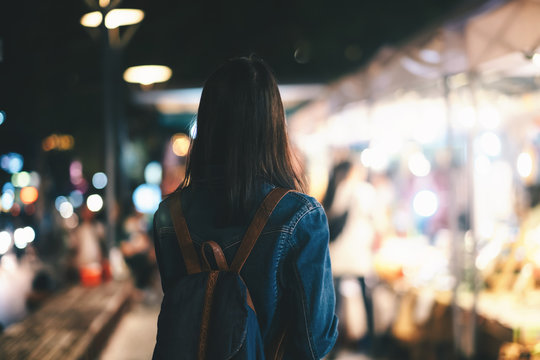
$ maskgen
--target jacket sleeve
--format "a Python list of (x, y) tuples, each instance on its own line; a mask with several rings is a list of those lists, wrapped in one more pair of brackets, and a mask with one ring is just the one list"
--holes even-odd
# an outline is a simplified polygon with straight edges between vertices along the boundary
[(296, 359), (319, 359), (325, 356), (334, 346), (337, 336), (337, 317), (335, 313), (335, 297), (328, 246), (329, 238), (327, 218), (320, 204), (306, 213), (300, 218), (295, 227), (291, 239), (291, 268), (287, 269), (283, 279), (288, 294), (292, 294), (292, 316), (294, 320), (288, 336), (288, 346)]

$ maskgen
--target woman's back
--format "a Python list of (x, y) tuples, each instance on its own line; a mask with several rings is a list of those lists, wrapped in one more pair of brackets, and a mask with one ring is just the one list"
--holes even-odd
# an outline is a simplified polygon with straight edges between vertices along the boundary
[[(205, 82), (197, 115), (197, 134), (191, 145), (186, 168), (186, 176), (181, 185), (181, 204), (195, 248), (199, 253), (202, 242), (213, 241), (219, 244), (230, 264), (249, 223), (262, 200), (273, 187), (302, 191), (305, 187), (303, 178), (289, 144), (283, 106), (276, 80), (268, 66), (257, 57), (232, 59), (216, 70)], [(273, 212), (240, 273), (247, 286), (255, 307), (263, 341), (266, 348), (287, 328), (286, 359), (319, 359), (331, 350), (337, 336), (337, 319), (334, 313), (335, 301), (328, 248), (328, 228), (326, 216), (320, 204), (312, 198), (298, 192), (290, 192), (282, 199)], [(175, 281), (187, 274), (169, 213), (169, 200), (165, 199), (154, 217), (156, 254), (165, 295)]]
[[(287, 327), (287, 344), (285, 358), (294, 359), (319, 359), (331, 350), (337, 336), (337, 319), (334, 313), (334, 296), (328, 251), (326, 217), (319, 203), (312, 198), (297, 192), (293, 192), (286, 195), (276, 207), (243, 268), (241, 274), (249, 290), (254, 303), (264, 343), (268, 346)], [(203, 242), (213, 240), (220, 245), (230, 265), (249, 222), (235, 226), (216, 226), (220, 206), (216, 201), (215, 191), (204, 185), (192, 185), (182, 191), (182, 207), (192, 239), (198, 252)], [(155, 231), (156, 253), (165, 292), (178, 279), (187, 274), (176, 239), (168, 207), (168, 201), (164, 200), (155, 216)], [(268, 184), (261, 184), (257, 198), (260, 202), (273, 187)]]

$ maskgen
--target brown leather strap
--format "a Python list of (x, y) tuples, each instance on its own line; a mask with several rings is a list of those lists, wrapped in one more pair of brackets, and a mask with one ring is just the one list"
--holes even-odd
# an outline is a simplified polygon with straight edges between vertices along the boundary
[(193, 243), (189, 233), (188, 227), (182, 212), (180, 190), (171, 195), (170, 208), (170, 213), (181, 252), (183, 256), (186, 268), (188, 274), (198, 273), (201, 272), (201, 266)]
[(255, 309), (254, 304), (249, 291), (246, 286), (246, 300), (248, 304), (249, 307), (257, 314), (256, 310)]
[(283, 358), (285, 349), (287, 333), (286, 329), (277, 335), (270, 347), (265, 349), (265, 356), (266, 360), (280, 360)]
[(206, 246), (210, 247), (212, 251), (217, 265), (219, 270), (224, 271), (228, 271), (229, 267), (226, 260), (221, 247), (214, 241), (207, 241), (202, 244), (201, 250), (203, 259), (207, 270), (211, 270), (211, 266), (206, 256)]
[(211, 271), (208, 275), (202, 314), (200, 335), (199, 337), (198, 360), (206, 360), (206, 352), (208, 344), (208, 333), (209, 327), (210, 317), (212, 310), (214, 291), (219, 275), (219, 271)]
[(258, 209), (252, 221), (247, 230), (231, 264), (230, 270), (234, 272), (239, 273), (252, 250), (270, 215), (279, 202), (290, 190), (282, 188), (275, 188), (267, 195)]

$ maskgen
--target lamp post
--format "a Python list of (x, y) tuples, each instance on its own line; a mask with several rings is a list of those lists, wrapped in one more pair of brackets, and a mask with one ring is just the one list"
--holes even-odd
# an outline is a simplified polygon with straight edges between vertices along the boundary
[[(108, 178), (108, 184), (105, 189), (106, 233), (106, 240), (108, 248), (114, 247), (115, 241), (117, 215), (116, 193), (118, 130), (118, 107), (119, 100), (116, 96), (119, 92), (117, 88), (120, 83), (119, 59), (121, 51), (127, 44), (136, 30), (138, 24), (144, 19), (144, 11), (136, 9), (116, 9), (121, 0), (100, 0), (96, 1), (86, 0), (87, 4), (95, 11), (85, 14), (80, 21), (83, 26), (89, 29), (90, 34), (95, 38), (100, 37), (102, 54), (103, 88), (102, 92), (105, 150), (105, 171)], [(99, 33), (92, 31), (92, 28), (99, 29)], [(120, 27), (126, 27), (124, 31), (120, 32)]]

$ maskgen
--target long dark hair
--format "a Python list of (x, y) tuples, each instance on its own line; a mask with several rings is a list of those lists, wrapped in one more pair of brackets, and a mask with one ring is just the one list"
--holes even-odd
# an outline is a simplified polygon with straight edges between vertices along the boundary
[(291, 152), (287, 134), (284, 110), (276, 80), (268, 66), (259, 58), (252, 56), (231, 59), (215, 71), (205, 82), (197, 114), (197, 136), (192, 142), (186, 170), (186, 176), (181, 186), (182, 188), (193, 182), (205, 181), (205, 169), (210, 165), (216, 165), (223, 170), (222, 194), (228, 219), (241, 218), (248, 214), (255, 206), (257, 185), (263, 180), (280, 187), (304, 191), (305, 182)]

